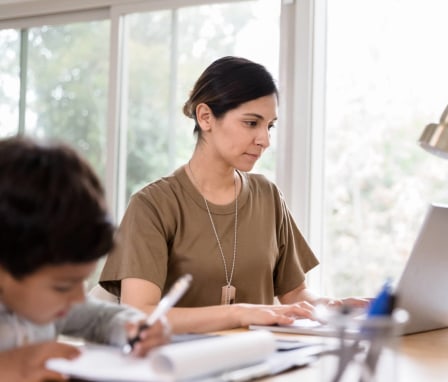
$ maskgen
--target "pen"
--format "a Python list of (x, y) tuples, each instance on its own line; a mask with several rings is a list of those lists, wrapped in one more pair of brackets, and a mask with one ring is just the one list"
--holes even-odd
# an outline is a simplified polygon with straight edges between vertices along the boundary
[[(374, 376), (375, 371), (385, 338), (384, 328), (374, 326), (375, 321), (391, 315), (395, 304), (395, 296), (392, 292), (391, 282), (387, 280), (379, 292), (370, 303), (366, 312), (367, 317), (365, 322), (360, 329), (360, 337), (351, 345), (345, 345), (344, 340), (345, 329), (341, 330), (340, 337), (341, 347), (339, 351), (339, 361), (337, 370), (332, 382), (338, 382), (342, 380), (342, 377), (348, 365), (360, 349), (359, 344), (360, 339), (366, 339), (370, 343), (364, 361), (364, 367)], [(364, 382), (364, 376), (361, 375), (360, 382)]]
[(164, 316), (169, 309), (174, 306), (186, 291), (188, 288), (192, 280), (192, 276), (190, 274), (186, 274), (178, 279), (173, 285), (169, 291), (161, 300), (158, 304), (153, 312), (149, 316), (146, 320), (144, 324), (140, 325), (138, 329), (138, 332), (133, 338), (129, 339), (127, 344), (123, 346), (122, 351), (125, 354), (129, 354), (132, 350), (135, 345), (140, 339), (140, 335), (142, 331), (150, 327), (158, 320), (163, 316)]
[[(364, 363), (370, 374), (375, 375), (377, 364), (381, 354), (382, 349), (390, 333), (388, 327), (370, 327), (369, 330), (366, 330), (367, 334), (364, 334), (370, 343), (367, 353), (365, 357)], [(367, 320), (382, 317), (390, 318), (395, 307), (396, 301), (396, 296), (392, 291), (392, 287), (390, 282), (387, 280), (383, 287), (369, 306), (367, 313)], [(361, 377), (360, 381), (364, 381), (364, 377)]]
[(390, 282), (387, 280), (383, 287), (375, 298), (371, 302), (368, 308), (367, 315), (368, 317), (381, 316), (387, 316), (391, 315), (393, 310), (395, 306), (395, 296), (392, 292), (392, 288)]

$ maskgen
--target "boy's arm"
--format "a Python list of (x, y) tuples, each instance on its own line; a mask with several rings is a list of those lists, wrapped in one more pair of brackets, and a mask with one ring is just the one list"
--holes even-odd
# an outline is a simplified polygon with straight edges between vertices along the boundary
[(145, 317), (144, 313), (128, 306), (102, 301), (88, 295), (85, 302), (80, 304), (74, 305), (68, 315), (64, 319), (57, 322), (56, 327), (57, 333), (82, 338), (90, 342), (105, 343), (119, 346), (123, 346), (127, 341), (127, 334), (125, 328), (126, 322), (139, 320)]

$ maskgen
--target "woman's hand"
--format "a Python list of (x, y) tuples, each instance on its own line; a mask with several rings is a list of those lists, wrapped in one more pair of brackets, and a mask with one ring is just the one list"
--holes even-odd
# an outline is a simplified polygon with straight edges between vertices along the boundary
[(352, 308), (365, 308), (370, 304), (371, 299), (367, 298), (353, 297), (342, 298), (340, 299), (323, 296), (319, 296), (307, 287), (305, 282), (300, 285), (294, 289), (280, 296), (279, 297), (280, 302), (284, 304), (290, 304), (297, 301), (307, 301), (316, 306), (323, 305), (329, 308), (346, 306)]
[(338, 307), (345, 306), (353, 308), (367, 308), (371, 300), (371, 299), (367, 298), (351, 297), (346, 297), (348, 298), (337, 299), (327, 298), (323, 298), (319, 299), (317, 303), (320, 304), (326, 305), (328, 307)]
[(295, 319), (300, 318), (305, 318), (314, 319), (314, 314), (315, 310), (314, 306), (307, 302), (303, 301), (298, 303), (282, 305), (267, 305), (245, 304), (236, 304), (232, 307), (237, 310), (236, 314), (239, 316), (240, 326), (244, 327), (251, 324), (262, 325), (271, 325), (276, 324), (285, 325), (292, 324)]
[(72, 359), (77, 357), (80, 353), (77, 348), (67, 344), (59, 343), (54, 341), (24, 346), (9, 350), (0, 352), (0, 380), (11, 382), (27, 382), (56, 381), (67, 380), (67, 377), (55, 372), (46, 369), (45, 364), (48, 359), (53, 358), (61, 358)]
[[(171, 334), (171, 330), (170, 325), (165, 317), (163, 317), (150, 327), (141, 331), (139, 335), (139, 341), (135, 343), (132, 353), (137, 356), (145, 356), (151, 349), (169, 342)], [(134, 338), (138, 331), (138, 327), (144, 323), (144, 321), (140, 321), (136, 323), (128, 323), (126, 326), (129, 338)]]

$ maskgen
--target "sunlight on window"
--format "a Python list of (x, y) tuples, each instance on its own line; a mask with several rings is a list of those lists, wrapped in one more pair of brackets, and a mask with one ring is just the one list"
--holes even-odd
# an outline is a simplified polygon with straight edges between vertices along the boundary
[(28, 51), (27, 98), (25, 133), (36, 137), (62, 140), (74, 146), (88, 159), (103, 180), (105, 175), (106, 127), (106, 117), (109, 58), (109, 45), (103, 43), (109, 39), (109, 21), (94, 21), (51, 26), (36, 27), (29, 29)]
[(354, 294), (370, 295), (376, 291), (387, 276), (397, 281), (411, 248), (429, 203), (434, 202), (448, 202), (448, 162), (429, 155), (416, 144), (425, 124), (438, 121), (443, 110), (448, 102), (446, 69), (448, 65), (448, 51), (442, 48), (446, 45), (446, 16), (448, 9), (448, 3), (435, 0), (423, 1), (387, 0), (373, 1), (342, 0), (337, 2), (328, 1), (326, 128), (325, 250), (324, 263), (326, 290), (338, 296)]
[(19, 69), (20, 65), (19, 61), (20, 51), (20, 34), (18, 30), (0, 30), (0, 50), (2, 53), (2, 58), (0, 62), (0, 138), (14, 135), (18, 132), (19, 116), (19, 98), (20, 88)]
[[(127, 115), (126, 199), (145, 184), (169, 173), (187, 161), (193, 150), (195, 139), (193, 135), (193, 122), (182, 114), (183, 105), (200, 73), (215, 59), (228, 55), (242, 56), (265, 65), (272, 73), (278, 79), (279, 33), (280, 1), (260, 0), (192, 6), (182, 8), (130, 14), (125, 17), (129, 29), (126, 54), (128, 86), (125, 115)], [(273, 130), (271, 146), (254, 171), (261, 172), (269, 177), (274, 178), (276, 136)], [(256, 43), (259, 39), (263, 39), (263, 44)]]

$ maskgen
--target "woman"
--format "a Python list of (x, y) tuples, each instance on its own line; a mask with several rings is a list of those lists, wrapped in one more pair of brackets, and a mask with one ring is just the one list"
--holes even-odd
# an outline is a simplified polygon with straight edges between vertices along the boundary
[[(176, 306), (167, 316), (174, 332), (205, 332), (255, 324), (289, 324), (297, 316), (312, 317), (314, 305), (318, 303), (349, 303), (362, 306), (368, 302), (362, 299), (333, 300), (316, 296), (306, 287), (305, 274), (319, 263), (299, 231), (278, 188), (262, 175), (248, 173), (270, 144), (270, 131), (277, 119), (278, 91), (271, 75), (263, 66), (243, 58), (224, 57), (212, 63), (198, 79), (184, 108), (184, 113), (195, 121), (194, 132), (197, 136), (197, 143), (190, 161), (167, 177), (162, 178), (146, 186), (132, 197), (119, 230), (117, 248), (108, 257), (100, 279), (101, 285), (120, 298), (122, 302), (150, 312), (178, 277), (186, 272), (193, 275), (192, 287)], [(276, 296), (282, 305), (273, 305)]]

